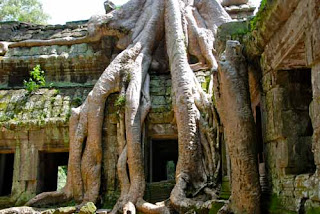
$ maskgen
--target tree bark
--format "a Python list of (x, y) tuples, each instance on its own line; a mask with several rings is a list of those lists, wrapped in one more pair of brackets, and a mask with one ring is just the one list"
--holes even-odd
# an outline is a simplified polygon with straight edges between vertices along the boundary
[[(215, 117), (216, 111), (211, 98), (212, 94), (204, 92), (193, 71), (201, 69), (216, 70), (217, 64), (214, 54), (214, 36), (219, 25), (232, 20), (217, 0), (131, 0), (121, 8), (105, 15), (92, 17), (88, 25), (89, 36), (80, 41), (96, 41), (103, 36), (108, 35), (118, 36), (119, 40), (117, 47), (124, 49), (107, 68), (99, 79), (83, 104), (78, 108), (72, 110), (72, 115), (70, 119), (70, 151), (67, 184), (61, 192), (42, 193), (30, 201), (27, 205), (37, 205), (59, 200), (74, 199), (79, 203), (84, 203), (89, 201), (96, 202), (100, 189), (102, 148), (101, 143), (104, 106), (107, 98), (111, 93), (120, 92), (120, 97), (126, 102), (119, 113), (118, 130), (118, 151), (119, 157), (117, 167), (121, 190), (121, 194), (111, 213), (118, 213), (122, 208), (125, 213), (134, 213), (136, 209), (145, 213), (169, 213), (172, 207), (182, 214), (196, 208), (209, 207), (217, 197), (215, 189), (218, 184), (218, 177), (220, 166), (219, 144), (220, 144), (219, 122)], [(160, 62), (166, 62), (159, 55), (165, 55), (167, 50), (172, 81), (173, 95), (173, 107), (178, 130), (179, 154), (176, 172), (176, 184), (168, 201), (155, 204), (151, 204), (143, 200), (145, 185), (143, 154), (141, 150), (141, 130), (150, 107), (149, 82), (148, 70), (151, 66), (158, 69), (165, 66), (159, 66)], [(199, 61), (198, 65), (189, 65), (188, 60), (189, 55), (194, 55)], [(29, 41), (28, 44), (36, 45), (41, 43)], [(68, 41), (50, 41), (54, 43)]]
[(223, 60), (219, 62), (219, 67), (218, 72), (215, 77), (216, 79), (215, 86), (215, 95), (216, 103), (220, 117), (224, 126), (224, 131), (229, 154), (231, 162), (231, 188), (232, 190), (230, 208), (235, 213), (247, 213), (256, 214), (260, 213), (260, 190), (258, 168), (257, 161), (255, 125), (251, 108), (248, 81), (248, 74), (245, 60), (241, 52), (241, 44), (237, 41), (227, 41), (226, 49), (222, 58)]

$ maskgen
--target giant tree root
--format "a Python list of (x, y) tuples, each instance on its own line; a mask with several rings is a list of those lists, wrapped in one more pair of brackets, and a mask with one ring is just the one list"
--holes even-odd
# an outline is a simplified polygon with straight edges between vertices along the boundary
[[(121, 8), (103, 16), (94, 16), (88, 24), (89, 36), (93, 38), (100, 38), (104, 35), (114, 35), (119, 37), (117, 47), (124, 49), (110, 64), (99, 79), (83, 104), (72, 112), (69, 126), (70, 138), (70, 150), (67, 183), (62, 192), (42, 193), (27, 203), (33, 205), (46, 203), (58, 195), (84, 203), (89, 201), (96, 202), (100, 189), (102, 149), (101, 144), (102, 128), (104, 108), (107, 97), (112, 93), (119, 92), (119, 99), (124, 104), (119, 110), (118, 133), (118, 151), (119, 157), (117, 168), (120, 184), (121, 194), (111, 213), (117, 213), (123, 209), (125, 213), (134, 213), (136, 209), (145, 213), (171, 213), (171, 208), (183, 214), (191, 209), (206, 206), (216, 199), (215, 187), (217, 186), (218, 176), (220, 169), (219, 143), (220, 138), (214, 135), (220, 125), (214, 117), (216, 111), (210, 96), (203, 91), (191, 68), (200, 68), (217, 69), (217, 64), (213, 54), (214, 36), (219, 25), (231, 19), (217, 0), (131, 0)], [(151, 204), (142, 200), (145, 188), (144, 166), (141, 148), (141, 130), (150, 107), (149, 82), (148, 73), (150, 66), (154, 69), (169, 67), (171, 71), (173, 107), (178, 130), (179, 155), (176, 173), (176, 184), (168, 201), (161, 203)], [(189, 53), (199, 60), (197, 66), (189, 65), (188, 60)], [(160, 66), (161, 62), (166, 62), (167, 54), (169, 61), (169, 66)], [(39, 42), (27, 41), (31, 45), (35, 45)], [(127, 36), (123, 36), (123, 32), (127, 32)], [(69, 41), (54, 41), (63, 43)]]
[[(241, 213), (260, 214), (260, 190), (258, 169), (257, 160), (256, 146), (255, 125), (251, 107), (248, 80), (248, 75), (244, 57), (241, 52), (241, 44), (237, 41), (227, 41), (226, 48), (223, 59), (226, 59), (220, 62), (218, 73), (216, 74), (215, 97), (220, 116), (223, 123), (227, 141), (226, 141), (231, 162), (232, 182), (231, 187), (232, 191), (231, 196), (231, 202), (225, 209), (230, 209), (237, 213)], [(222, 209), (220, 213), (226, 213)]]

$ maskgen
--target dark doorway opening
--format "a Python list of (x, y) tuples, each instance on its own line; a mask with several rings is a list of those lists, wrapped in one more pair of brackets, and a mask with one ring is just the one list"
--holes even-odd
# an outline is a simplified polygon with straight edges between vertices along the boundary
[(264, 147), (262, 129), (262, 117), (261, 113), (260, 104), (257, 106), (256, 107), (255, 111), (256, 115), (255, 119), (256, 125), (256, 129), (257, 149), (258, 158), (259, 170), (259, 177), (261, 189), (264, 197), (269, 194), (269, 187), (266, 172), (265, 164), (264, 151)]
[(167, 180), (173, 180), (175, 176), (175, 170), (178, 158), (178, 144), (177, 140), (154, 140), (151, 142), (150, 155), (150, 177), (149, 181), (152, 182), (157, 182)]
[(68, 164), (68, 159), (69, 153), (65, 152), (61, 153), (52, 153), (40, 152), (39, 157), (40, 158), (39, 163), (38, 179), (37, 192), (38, 193), (57, 190), (58, 186), (58, 173), (59, 175)]
[(13, 179), (13, 175), (14, 157), (14, 153), (10, 154), (0, 154), (0, 196), (6, 196), (11, 194), (12, 183)]
[(309, 107), (312, 100), (312, 90), (311, 69), (307, 68), (303, 69), (277, 71), (277, 83), (283, 91), (281, 102), (282, 107), (281, 114), (281, 118), (283, 125), (282, 131), (283, 135), (286, 139), (286, 145), (288, 149), (287, 160), (287, 166), (285, 166), (285, 172), (287, 175), (294, 174), (294, 175), (308, 173), (314, 173), (316, 168), (314, 161), (314, 155), (312, 151), (312, 139), (313, 131), (312, 122), (310, 116)]
[(262, 128), (261, 111), (260, 106), (256, 106), (256, 129), (257, 145), (258, 161), (259, 163), (263, 163), (264, 161), (264, 147), (263, 143)]

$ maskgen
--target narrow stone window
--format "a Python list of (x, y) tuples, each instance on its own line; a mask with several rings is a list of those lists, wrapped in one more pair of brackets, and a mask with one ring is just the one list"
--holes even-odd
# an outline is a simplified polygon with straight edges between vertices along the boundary
[(11, 154), (0, 154), (0, 196), (7, 196), (11, 194), (12, 183), (13, 179), (13, 173), (14, 159), (14, 155), (13, 153)]

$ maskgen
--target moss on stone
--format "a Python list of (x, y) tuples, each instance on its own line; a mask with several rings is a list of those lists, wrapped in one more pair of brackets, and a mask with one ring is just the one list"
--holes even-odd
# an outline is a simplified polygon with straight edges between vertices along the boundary
[(115, 106), (119, 108), (119, 109), (124, 108), (124, 107), (126, 103), (126, 96), (124, 95), (119, 95), (114, 104)]
[(217, 214), (218, 212), (224, 205), (223, 203), (215, 203), (217, 202), (213, 203), (211, 209), (209, 210), (209, 214)]
[(40, 212), (42, 213), (40, 214), (53, 214), (55, 211), (55, 209), (48, 209)]
[[(68, 88), (64, 94), (59, 94), (59, 91), (56, 89), (40, 89), (35, 93), (27, 94), (26, 90), (14, 90), (0, 91), (0, 94), (3, 95), (0, 101), (0, 125), (9, 129), (15, 129), (19, 127), (31, 128), (36, 126), (42, 127), (48, 124), (60, 124), (60, 122), (65, 123), (69, 120), (71, 107), (71, 100), (70, 95), (78, 94), (78, 91), (74, 92), (69, 89)], [(76, 100), (79, 105), (80, 100)]]
[(221, 187), (221, 192), (219, 198), (222, 199), (228, 200), (231, 194), (230, 184), (229, 179), (228, 180), (225, 176), (222, 180)]
[(320, 207), (316, 208), (312, 208), (307, 210), (306, 213), (307, 214), (319, 214), (320, 212)]
[(104, 201), (102, 207), (104, 209), (112, 209), (113, 207), (116, 203), (120, 195), (121, 194), (117, 191), (115, 192), (110, 192), (106, 193), (104, 197)]
[(73, 107), (77, 107), (81, 105), (83, 101), (81, 97), (74, 97), (71, 102), (71, 106)]
[(95, 213), (97, 209), (93, 202), (89, 202), (87, 203), (83, 206), (81, 208), (79, 212), (79, 214), (91, 214)]
[(1, 197), (0, 198), (0, 209), (2, 209), (14, 206), (14, 202), (10, 196), (3, 196)]
[(268, 0), (261, 0), (261, 3), (259, 9), (257, 13), (250, 21), (250, 29), (251, 31), (257, 28), (257, 23), (262, 21), (265, 16), (266, 16), (267, 12), (267, 10)]
[(222, 24), (218, 29), (217, 38), (217, 42), (218, 40), (216, 47), (218, 54), (221, 54), (225, 49), (226, 41), (229, 40), (237, 40), (243, 43), (243, 37), (249, 33), (249, 22), (247, 21), (232, 21), (234, 22), (230, 22)]
[(23, 205), (36, 195), (35, 193), (31, 193), (26, 191), (22, 193), (19, 197), (15, 203), (15, 206), (19, 206)]
[(274, 194), (270, 198), (268, 205), (267, 204), (268, 213), (273, 214), (294, 214), (297, 213), (292, 211), (286, 210), (285, 210), (283, 205), (282, 204), (281, 200), (278, 196)]
[(76, 207), (72, 206), (68, 206), (70, 207), (61, 207), (57, 209), (52, 213), (54, 214), (68, 214), (75, 213), (76, 211)]
[(51, 82), (46, 85), (47, 88), (71, 88), (78, 87), (76, 88), (81, 87), (79, 88), (87, 87), (91, 87), (95, 84), (93, 83), (83, 83), (67, 82)]
[(201, 85), (202, 89), (207, 92), (208, 92), (211, 78), (210, 76), (205, 76), (205, 82), (202, 82)]
[(233, 21), (235, 22), (230, 22), (223, 24), (219, 27), (219, 30), (218, 35), (219, 39), (222, 39), (222, 41), (226, 41), (230, 39), (235, 39), (248, 33), (249, 32), (248, 23), (245, 21)]

